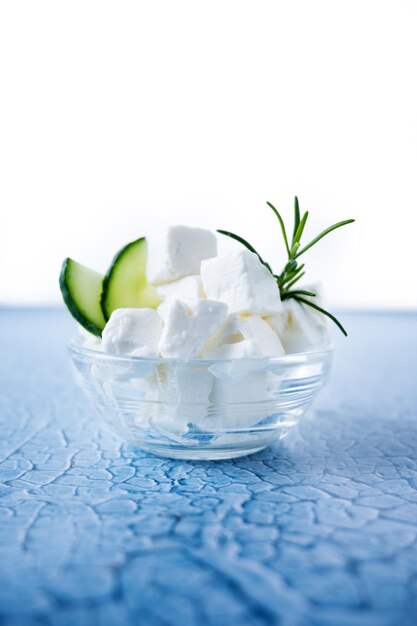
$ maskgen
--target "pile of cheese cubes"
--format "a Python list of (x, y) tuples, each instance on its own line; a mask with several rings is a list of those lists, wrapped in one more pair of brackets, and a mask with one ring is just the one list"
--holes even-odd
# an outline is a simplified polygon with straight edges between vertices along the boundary
[[(276, 280), (255, 254), (243, 247), (223, 256), (217, 256), (217, 239), (213, 233), (206, 230), (177, 225), (169, 228), (157, 239), (148, 239), (147, 277), (149, 284), (154, 285), (162, 301), (157, 310), (133, 308), (119, 309), (113, 312), (103, 332), (101, 349), (114, 354), (187, 359), (232, 359), (265, 356), (277, 356), (314, 350), (328, 340), (328, 326), (322, 314), (291, 299), (282, 302)], [(317, 294), (315, 302), (320, 303), (322, 297), (318, 285), (307, 288)]]

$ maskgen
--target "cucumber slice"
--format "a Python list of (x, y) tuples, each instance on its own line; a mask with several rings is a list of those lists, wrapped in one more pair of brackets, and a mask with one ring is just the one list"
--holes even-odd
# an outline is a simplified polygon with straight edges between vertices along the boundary
[(107, 321), (114, 310), (127, 307), (138, 308), (156, 308), (161, 301), (155, 289), (146, 282), (146, 239), (143, 237), (128, 244), (119, 251), (114, 258), (103, 280), (103, 289), (101, 299), (101, 307), (105, 318)]
[(88, 331), (97, 336), (100, 336), (106, 322), (101, 309), (100, 301), (102, 289), (103, 276), (96, 272), (78, 263), (70, 258), (66, 258), (62, 265), (59, 282), (64, 301), (68, 309), (74, 318)]

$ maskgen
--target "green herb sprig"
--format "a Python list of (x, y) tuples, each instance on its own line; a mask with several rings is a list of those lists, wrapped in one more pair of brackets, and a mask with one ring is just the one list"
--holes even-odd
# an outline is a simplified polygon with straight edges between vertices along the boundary
[(315, 237), (307, 244), (301, 247), (301, 240), (309, 214), (307, 210), (301, 217), (298, 198), (295, 196), (294, 209), (294, 223), (292, 231), (292, 237), (289, 239), (283, 218), (273, 204), (267, 201), (268, 207), (272, 210), (278, 220), (288, 258), (281, 274), (274, 274), (270, 266), (260, 255), (253, 246), (240, 236), (232, 232), (219, 229), (218, 232), (239, 242), (251, 251), (256, 254), (263, 265), (269, 270), (276, 280), (279, 288), (281, 300), (293, 298), (300, 303), (307, 305), (327, 316), (336, 324), (343, 334), (347, 337), (347, 332), (337, 318), (329, 312), (308, 299), (316, 296), (316, 293), (292, 287), (305, 275), (305, 263), (299, 264), (298, 258), (332, 231), (355, 221), (354, 219), (343, 220), (325, 229)]

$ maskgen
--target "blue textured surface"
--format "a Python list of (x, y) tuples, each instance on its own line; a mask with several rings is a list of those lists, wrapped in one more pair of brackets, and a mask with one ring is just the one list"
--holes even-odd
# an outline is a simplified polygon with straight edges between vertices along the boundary
[(64, 311), (5, 311), (0, 311), (0, 624), (8, 626), (101, 626), (286, 625), (297, 626), (413, 626), (417, 621), (417, 317), (412, 315), (357, 315), (343, 316), (350, 333), (349, 340), (339, 339), (332, 381), (317, 399), (314, 409), (284, 443), (250, 457), (224, 462), (182, 462), (165, 460), (123, 448), (101, 428), (100, 420), (71, 379), (65, 343), (74, 328)]

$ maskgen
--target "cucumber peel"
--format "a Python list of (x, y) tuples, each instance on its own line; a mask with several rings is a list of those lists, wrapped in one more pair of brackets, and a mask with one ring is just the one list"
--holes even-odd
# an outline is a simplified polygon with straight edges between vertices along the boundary
[(88, 331), (96, 336), (100, 336), (105, 326), (106, 322), (101, 307), (101, 299), (103, 279), (102, 275), (82, 265), (70, 258), (66, 258), (63, 262), (60, 275), (59, 282), (62, 295), (65, 303), (72, 316)]
[(153, 287), (147, 284), (146, 275), (146, 238), (142, 237), (124, 246), (115, 256), (103, 280), (101, 299), (101, 307), (105, 320), (108, 320), (112, 312), (119, 308), (155, 308), (160, 304), (161, 300)]

